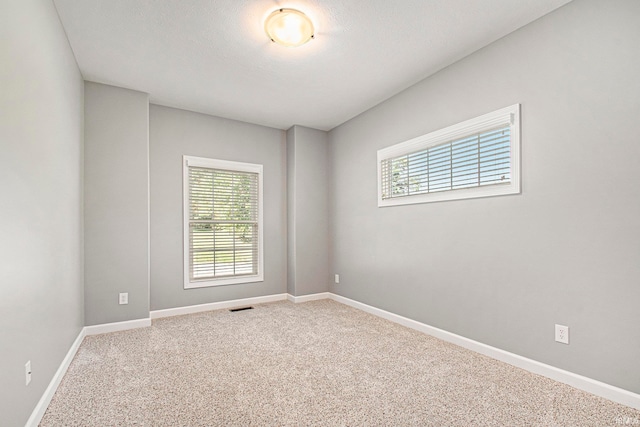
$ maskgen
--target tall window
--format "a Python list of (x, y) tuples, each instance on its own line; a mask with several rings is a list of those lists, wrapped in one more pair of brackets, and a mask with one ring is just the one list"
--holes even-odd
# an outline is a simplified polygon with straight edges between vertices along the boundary
[(458, 124), (378, 151), (378, 206), (385, 206), (470, 198), (519, 193), (519, 104)]
[(263, 281), (262, 244), (262, 165), (226, 161), (184, 156), (184, 266), (185, 270), (184, 287), (191, 288)]

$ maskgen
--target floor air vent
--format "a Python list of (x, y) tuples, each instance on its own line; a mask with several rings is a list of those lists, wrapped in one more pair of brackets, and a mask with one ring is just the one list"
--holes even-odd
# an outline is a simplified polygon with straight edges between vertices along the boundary
[(231, 309), (228, 311), (233, 312), (237, 312), (247, 310), (251, 310), (254, 308), (250, 306), (247, 307), (244, 307)]

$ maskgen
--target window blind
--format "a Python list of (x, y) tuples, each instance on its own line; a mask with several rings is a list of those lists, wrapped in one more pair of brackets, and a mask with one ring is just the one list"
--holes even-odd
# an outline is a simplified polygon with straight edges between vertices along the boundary
[(381, 175), (382, 199), (387, 199), (459, 189), (511, 183), (511, 128), (508, 123), (499, 127), (481, 132), (404, 155), (389, 158), (381, 160)]
[(189, 278), (194, 281), (233, 277), (258, 274), (259, 261), (259, 241), (258, 237), (259, 217), (259, 178), (258, 173), (236, 171), (189, 166), (188, 174), (189, 252)]

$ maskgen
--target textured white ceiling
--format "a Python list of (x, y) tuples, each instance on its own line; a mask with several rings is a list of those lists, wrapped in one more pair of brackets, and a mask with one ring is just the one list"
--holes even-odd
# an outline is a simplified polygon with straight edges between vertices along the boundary
[[(562, 0), (268, 0), (54, 0), (82, 73), (87, 80), (120, 86), (149, 93), (151, 102), (283, 129), (295, 124), (329, 130), (446, 66), (568, 2)], [(316, 39), (294, 50), (271, 43), (263, 31), (263, 19), (278, 7), (293, 7), (303, 11), (313, 19), (316, 29)]]

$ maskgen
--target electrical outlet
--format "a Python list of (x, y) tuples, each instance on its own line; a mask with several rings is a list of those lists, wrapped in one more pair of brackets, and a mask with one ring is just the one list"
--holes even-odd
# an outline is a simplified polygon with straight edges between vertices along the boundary
[(555, 341), (566, 344), (569, 344), (569, 327), (567, 326), (560, 325), (556, 324), (555, 327)]
[(119, 304), (122, 305), (128, 304), (128, 293), (120, 293), (119, 296)]
[(25, 385), (29, 385), (29, 384), (31, 381), (31, 373), (32, 375), (31, 366), (31, 362), (29, 361), (27, 361), (25, 365)]
[(335, 274), (334, 280), (335, 284), (339, 284), (339, 274)]

